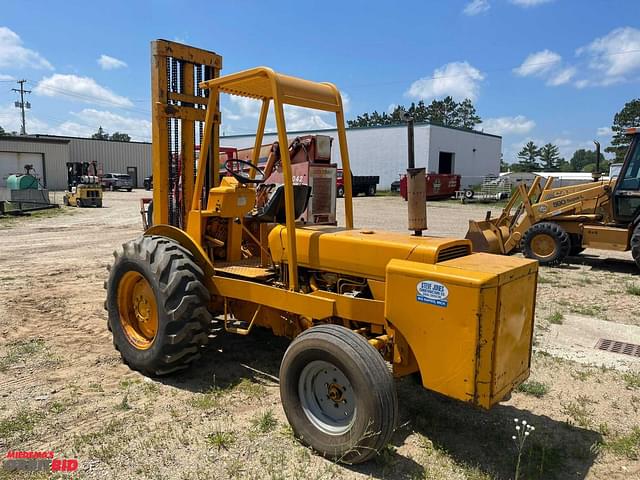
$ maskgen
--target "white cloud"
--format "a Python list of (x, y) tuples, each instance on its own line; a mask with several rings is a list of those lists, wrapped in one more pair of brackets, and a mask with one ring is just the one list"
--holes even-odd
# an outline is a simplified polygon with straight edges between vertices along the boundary
[(544, 50), (530, 54), (518, 68), (514, 69), (514, 73), (520, 76), (540, 75), (548, 72), (562, 61), (562, 57), (558, 54), (546, 49)]
[(576, 72), (576, 68), (572, 67), (566, 67), (554, 73), (547, 81), (547, 85), (554, 86), (559, 86), (567, 83), (571, 81), (571, 79), (575, 76)]
[(474, 16), (487, 11), (490, 9), (490, 3), (486, 0), (473, 0), (467, 4), (463, 10), (463, 14), (470, 16)]
[(239, 118), (258, 118), (262, 104), (262, 102), (258, 100), (246, 97), (238, 96), (234, 95), (230, 95), (228, 98), (235, 109)]
[(133, 105), (131, 101), (127, 98), (116, 94), (107, 88), (96, 83), (95, 80), (89, 77), (82, 77), (71, 74), (66, 75), (60, 74), (55, 74), (50, 77), (43, 78), (34, 89), (35, 93), (43, 96), (72, 98), (87, 103), (107, 104), (119, 107), (129, 107)]
[(486, 77), (480, 71), (465, 61), (448, 63), (440, 68), (435, 69), (431, 77), (424, 77), (412, 83), (405, 95), (411, 97), (422, 99), (441, 97), (449, 95), (458, 100), (462, 100), (468, 98), (475, 101), (479, 95), (480, 83)]
[[(93, 109), (84, 109), (79, 112), (70, 112), (74, 117), (83, 124), (82, 131), (86, 131), (86, 127), (90, 129), (89, 135), (95, 133), (100, 126), (109, 133), (119, 132), (129, 134), (135, 140), (143, 140), (148, 141), (151, 137), (151, 122), (146, 119), (134, 118), (117, 114), (112, 112)], [(73, 121), (63, 123), (59, 128), (68, 128), (74, 125)]]
[(113, 57), (103, 54), (102, 54), (97, 61), (100, 66), (103, 70), (112, 70), (127, 67), (127, 63), (123, 61)]
[(510, 4), (511, 3), (515, 5), (527, 8), (536, 6), (554, 1), (555, 0), (510, 0)]
[(608, 137), (612, 135), (612, 131), (610, 127), (599, 127), (597, 130), (597, 134), (595, 134), (599, 137)]
[[(0, 106), (0, 126), (7, 132), (20, 132), (21, 126), (21, 116), (20, 109), (15, 108), (14, 104), (12, 103), (5, 106)], [(39, 133), (46, 130), (47, 124), (33, 115), (29, 112), (26, 118), (26, 125), (27, 133)]]
[(525, 134), (530, 132), (537, 125), (534, 121), (522, 115), (518, 115), (510, 118), (509, 116), (485, 119), (480, 126), (481, 129), (487, 133), (499, 135), (520, 134)]
[(288, 131), (311, 130), (334, 128), (335, 125), (329, 123), (322, 118), (325, 115), (332, 115), (325, 112), (318, 111), (295, 106), (285, 105), (284, 110), (286, 127)]
[(0, 74), (0, 81), (14, 80), (14, 77), (10, 75), (4, 74)]
[(610, 85), (624, 80), (625, 76), (640, 69), (640, 30), (630, 27), (616, 28), (604, 36), (596, 39), (588, 45), (578, 49), (576, 54), (589, 56), (589, 67), (605, 77), (598, 80), (593, 80), (588, 84)]
[(51, 63), (35, 51), (24, 47), (21, 38), (14, 32), (6, 27), (0, 27), (0, 67), (10, 67), (15, 69), (24, 68), (46, 69), (53, 70)]

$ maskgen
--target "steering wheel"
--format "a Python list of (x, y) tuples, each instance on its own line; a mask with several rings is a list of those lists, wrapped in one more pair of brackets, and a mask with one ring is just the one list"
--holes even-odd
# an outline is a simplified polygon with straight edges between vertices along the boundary
[[(229, 159), (224, 163), (225, 168), (239, 183), (244, 184), (260, 184), (264, 182), (264, 171), (260, 168), (256, 166), (252, 163), (244, 160), (234, 159)], [(236, 163), (247, 166), (256, 171), (263, 177), (259, 179), (254, 178), (252, 179), (249, 175), (244, 173), (243, 171), (237, 172), (233, 170), (233, 163)]]

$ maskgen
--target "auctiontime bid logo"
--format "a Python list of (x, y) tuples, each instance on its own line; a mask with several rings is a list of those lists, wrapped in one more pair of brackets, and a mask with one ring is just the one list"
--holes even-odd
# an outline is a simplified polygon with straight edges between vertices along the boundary
[(78, 468), (78, 459), (54, 458), (54, 451), (8, 451), (2, 463), (2, 469), (9, 471), (30, 471), (71, 472), (75, 472)]

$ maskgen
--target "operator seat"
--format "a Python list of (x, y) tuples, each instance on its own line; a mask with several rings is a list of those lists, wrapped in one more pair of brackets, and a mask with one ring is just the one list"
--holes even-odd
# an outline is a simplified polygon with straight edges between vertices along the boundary
[[(255, 213), (250, 215), (250, 218), (259, 222), (269, 222), (286, 223), (285, 196), (285, 185), (279, 185), (275, 190), (265, 205)], [(296, 221), (302, 215), (307, 208), (311, 192), (311, 187), (307, 185), (293, 185), (294, 201), (294, 213)]]

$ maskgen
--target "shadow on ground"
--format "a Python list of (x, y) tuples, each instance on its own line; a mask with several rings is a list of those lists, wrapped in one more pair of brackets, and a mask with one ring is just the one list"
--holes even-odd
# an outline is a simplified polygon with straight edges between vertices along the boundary
[(578, 256), (568, 257), (566, 261), (573, 265), (585, 265), (591, 267), (592, 270), (603, 271), (614, 273), (633, 274), (638, 275), (640, 271), (634, 261), (630, 259), (626, 260), (618, 258), (610, 258), (603, 256), (582, 254)]
[[(515, 432), (514, 418), (525, 420), (537, 428), (528, 441), (522, 461), (521, 479), (584, 479), (595, 460), (594, 446), (602, 439), (599, 433), (569, 425), (564, 422), (506, 405), (500, 405), (486, 412), (424, 390), (413, 378), (407, 377), (397, 382), (400, 416), (399, 426), (392, 440), (393, 447), (402, 446), (409, 436), (416, 433), (423, 437), (413, 458), (401, 454), (394, 448), (388, 448), (376, 459), (365, 464), (345, 467), (355, 472), (382, 479), (430, 478), (429, 457), (437, 452), (444, 454), (461, 467), (498, 479), (511, 479), (514, 475), (516, 451), (512, 436)], [(269, 331), (257, 329), (248, 337), (221, 334), (213, 338), (202, 359), (192, 368), (181, 374), (160, 379), (163, 383), (194, 392), (205, 392), (213, 386), (229, 389), (244, 379), (261, 382), (277, 382), (280, 361), (289, 343), (287, 339), (273, 336)]]

